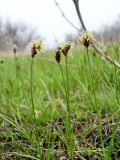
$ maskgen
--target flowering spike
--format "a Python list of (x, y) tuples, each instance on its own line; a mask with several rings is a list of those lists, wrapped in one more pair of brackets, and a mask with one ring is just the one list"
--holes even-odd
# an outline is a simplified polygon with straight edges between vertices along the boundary
[(80, 42), (87, 48), (88, 48), (90, 44), (94, 39), (94, 34), (93, 36), (92, 32), (85, 31), (83, 32), (82, 32), (79, 38)]
[(13, 53), (16, 54), (18, 48), (16, 44), (13, 44), (12, 47)]
[(74, 44), (72, 42), (68, 41), (69, 42), (64, 43), (63, 42), (60, 46), (62, 52), (66, 57), (68, 54), (69, 50), (73, 48)]
[(29, 45), (31, 48), (31, 54), (32, 52), (31, 56), (34, 57), (38, 52), (39, 51), (43, 48), (43, 44), (42, 40), (34, 40), (30, 42)]
[(56, 61), (59, 63), (60, 63), (61, 57), (61, 49), (62, 48), (58, 47), (55, 53), (56, 53), (55, 56)]

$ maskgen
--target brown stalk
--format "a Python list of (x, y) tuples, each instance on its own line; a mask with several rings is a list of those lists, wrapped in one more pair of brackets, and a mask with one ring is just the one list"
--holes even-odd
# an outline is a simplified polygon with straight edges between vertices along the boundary
[(55, 4), (58, 8), (62, 16), (62, 18), (63, 16), (65, 20), (74, 28), (78, 31), (80, 32), (81, 30), (74, 25), (67, 17), (64, 13), (62, 9), (58, 3), (57, 0), (54, 0)]
[[(98, 43), (92, 42), (92, 45), (94, 49), (96, 52), (97, 53), (101, 56), (102, 59), (107, 60), (113, 64), (117, 67), (120, 68), (120, 64), (111, 58), (107, 53), (107, 51), (104, 51), (100, 49), (100, 45)], [(86, 31), (87, 31), (87, 29), (82, 18), (82, 16), (80, 10), (79, 4), (79, 0), (73, 0), (73, 2), (75, 6), (77, 14), (77, 15), (82, 26), (82, 29)]]
[[(94, 49), (96, 52), (97, 53), (99, 54), (102, 59), (107, 60), (113, 64), (117, 67), (120, 68), (120, 64), (111, 58), (107, 53), (107, 51), (103, 51), (103, 49), (100, 49), (100, 45), (96, 42), (92, 42), (92, 45)], [(87, 29), (84, 23), (80, 10), (79, 4), (79, 0), (72, 0), (75, 6), (76, 12), (82, 28), (82, 30), (87, 31)], [(56, 5), (60, 11), (64, 19), (73, 27), (78, 31), (80, 32), (81, 30), (76, 27), (65, 15), (63, 11), (59, 5), (57, 1), (58, 0), (54, 0)]]

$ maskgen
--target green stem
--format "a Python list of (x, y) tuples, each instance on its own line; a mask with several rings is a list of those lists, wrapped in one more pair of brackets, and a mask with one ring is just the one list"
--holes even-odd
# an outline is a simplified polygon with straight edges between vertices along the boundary
[(63, 81), (63, 83), (65, 91), (66, 96), (67, 98), (67, 91), (65, 81), (63, 72), (60, 62), (59, 65), (62, 77)]
[(33, 83), (32, 73), (33, 63), (33, 57), (31, 61), (30, 75), (30, 87), (31, 93), (31, 97), (32, 111), (33, 112), (34, 124), (36, 125), (35, 112), (35, 110), (33, 98), (33, 89), (32, 91)]
[(115, 65), (114, 64), (115, 74), (115, 89), (116, 99), (118, 107), (119, 107), (119, 91), (117, 86), (118, 82), (117, 73), (117, 69)]
[(119, 48), (115, 48), (117, 47), (112, 43), (114, 42), (111, 43), (114, 50), (115, 51), (117, 60), (119, 61)]
[(72, 146), (71, 131), (71, 115), (70, 106), (69, 91), (69, 78), (68, 67), (67, 56), (65, 57), (66, 61), (66, 100), (67, 110), (67, 114), (68, 128), (68, 142), (70, 142), (70, 156), (71, 160), (73, 160), (73, 151)]
[(16, 72), (16, 79), (18, 79), (18, 73), (17, 62), (17, 58), (15, 54), (14, 55), (15, 66)]
[(69, 136), (71, 135), (71, 124), (70, 111), (69, 97), (69, 80), (68, 73), (68, 69), (67, 56), (66, 56), (65, 60), (66, 58), (66, 92), (67, 90), (66, 97), (67, 95), (66, 99), (67, 111), (68, 124), (68, 128)]
[(66, 132), (68, 143), (68, 147), (70, 144), (70, 156), (72, 160), (73, 158), (72, 146), (71, 137), (71, 117), (70, 110), (69, 95), (69, 82), (68, 69), (67, 56), (65, 57), (66, 63), (66, 83), (65, 80), (62, 68), (60, 62), (59, 64), (60, 70), (62, 75), (63, 83), (65, 91), (66, 97), (66, 103), (67, 117), (67, 119)]
[(35, 109), (33, 95), (33, 88), (32, 90), (33, 84), (33, 79), (32, 74), (33, 76), (32, 72), (33, 66), (33, 56), (31, 60), (30, 74), (30, 87), (31, 97), (31, 101), (32, 107), (33, 117), (35, 128), (35, 134), (36, 140), (38, 143), (39, 155), (41, 158), (41, 149), (39, 135), (38, 129), (35, 116)]
[[(119, 100), (118, 92), (117, 81), (118, 83), (117, 79), (118, 81), (117, 76), (117, 70), (116, 65), (114, 65), (115, 71), (115, 81), (116, 85), (115, 86), (116, 98), (118, 106), (119, 108)], [(112, 42), (112, 46), (117, 56), (118, 62), (119, 60), (119, 53), (118, 55), (119, 51), (118, 48), (115, 47), (113, 43)]]
[[(96, 92), (95, 91), (93, 78), (91, 64), (90, 62), (89, 51), (87, 47), (87, 55), (89, 67), (90, 74), (91, 78), (91, 83), (92, 81), (91, 86), (93, 86), (93, 93), (95, 102), (95, 106), (97, 110), (98, 118), (98, 123), (100, 131), (100, 135), (101, 143), (103, 142), (102, 133), (100, 119), (100, 114), (99, 109), (97, 103)], [(103, 149), (104, 149), (104, 145), (102, 144)]]
[[(107, 154), (105, 154), (105, 160), (107, 160), (111, 158), (111, 155), (113, 151), (114, 147), (114, 141), (116, 133), (117, 128), (119, 127), (120, 117), (120, 110), (118, 110), (118, 118), (115, 125), (114, 126), (112, 130), (112, 133), (110, 142), (107, 152)], [(117, 69), (115, 65), (114, 66), (115, 78), (115, 82), (112, 78), (112, 82), (114, 82), (115, 90), (116, 97), (116, 101), (119, 108), (119, 86), (116, 84), (118, 84)], [(115, 49), (113, 43), (112, 45), (114, 49), (116, 54), (117, 54), (117, 50)], [(118, 58), (119, 60), (119, 57)]]
[(15, 53), (14, 55), (15, 68), (16, 72), (16, 77), (18, 84), (20, 97), (22, 98), (23, 97), (22, 94), (23, 94), (22, 91), (22, 80), (20, 71), (18, 67), (19, 67), (18, 58)]
[[(3, 101), (2, 98), (3, 90), (3, 86), (2, 81), (3, 83), (2, 78), (2, 74), (0, 70), (0, 85), (1, 89), (0, 92), (1, 90), (0, 101), (1, 105), (0, 109), (0, 113), (2, 110)], [(2, 70), (1, 67), (0, 69)]]
[(93, 78), (91, 66), (90, 59), (88, 51), (88, 48), (87, 50), (87, 55), (89, 67), (90, 74), (91, 78), (91, 83), (92, 81), (91, 85), (93, 86), (93, 91), (95, 103), (95, 105), (98, 112), (97, 100), (94, 87), (94, 83)]

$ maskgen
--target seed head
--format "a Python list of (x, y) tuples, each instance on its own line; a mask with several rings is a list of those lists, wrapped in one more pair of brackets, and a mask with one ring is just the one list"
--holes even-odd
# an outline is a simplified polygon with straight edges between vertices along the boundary
[(12, 50), (14, 54), (15, 56), (18, 48), (16, 44), (13, 44), (12, 46)]
[(63, 43), (61, 44), (59, 48), (61, 48), (62, 53), (66, 56), (68, 55), (69, 50), (73, 48), (74, 44), (72, 42), (68, 41), (69, 42)]
[(61, 57), (61, 49), (62, 48), (58, 47), (55, 53), (56, 53), (55, 56), (56, 61), (59, 63), (60, 63)]
[(91, 32), (85, 31), (82, 33), (81, 34), (79, 38), (80, 41), (87, 49), (91, 43), (94, 39), (94, 36)]
[(43, 41), (41, 40), (34, 40), (30, 42), (29, 45), (31, 49), (31, 56), (34, 57), (43, 47)]

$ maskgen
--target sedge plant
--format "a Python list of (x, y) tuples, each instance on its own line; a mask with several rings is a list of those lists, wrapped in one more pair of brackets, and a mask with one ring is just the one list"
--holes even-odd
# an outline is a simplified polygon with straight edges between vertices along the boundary
[[(24, 96), (23, 95), (23, 91), (22, 80), (20, 70), (20, 66), (18, 62), (18, 55), (17, 57), (18, 48), (17, 44), (14, 43), (12, 46), (12, 50), (14, 57), (15, 69), (16, 75), (16, 79), (18, 83), (19, 91), (18, 89), (20, 97), (23, 98)], [(15, 108), (17, 109), (17, 113), (21, 112), (19, 110), (21, 109), (19, 107)], [(19, 113), (18, 115), (19, 119), (21, 122), (22, 124), (21, 118)]]
[(12, 46), (12, 50), (14, 57), (15, 66), (16, 74), (16, 78), (18, 82), (20, 95), (22, 98), (22, 84), (20, 83), (22, 83), (20, 71), (20, 66), (18, 62), (17, 51), (18, 53), (18, 46), (14, 43)]
[[(3, 101), (2, 103), (3, 100), (3, 96), (2, 98), (3, 92), (3, 85), (2, 81), (3, 83), (2, 76), (3, 78), (3, 73), (1, 72), (2, 70), (2, 66), (4, 62), (4, 60), (0, 60), (0, 87), (1, 89), (0, 100), (1, 107), (2, 106)], [(0, 106), (0, 111), (1, 113), (1, 108)]]
[(79, 39), (81, 43), (85, 46), (86, 50), (86, 52), (88, 64), (89, 71), (91, 79), (91, 85), (93, 88), (93, 92), (94, 96), (95, 106), (98, 112), (98, 108), (96, 95), (94, 87), (94, 81), (93, 77), (91, 64), (89, 54), (89, 48), (91, 43), (94, 39), (94, 37), (92, 33), (87, 31), (86, 31), (82, 33), (81, 34), (81, 35)]
[(17, 52), (18, 48), (16, 44), (15, 43), (12, 45), (12, 49), (14, 56), (15, 65), (16, 73), (16, 79), (18, 79), (18, 69), (17, 56)]
[(79, 40), (86, 49), (86, 53), (88, 64), (89, 72), (91, 80), (91, 86), (92, 86), (91, 90), (93, 91), (94, 101), (95, 110), (97, 111), (98, 117), (98, 124), (100, 131), (100, 137), (103, 149), (104, 152), (104, 147), (103, 143), (102, 132), (101, 127), (102, 129), (100, 121), (100, 112), (98, 107), (97, 96), (96, 98), (96, 93), (94, 85), (94, 79), (93, 77), (91, 64), (90, 59), (89, 52), (89, 48), (92, 43), (93, 39), (94, 41), (94, 36), (91, 32), (85, 31), (81, 33)]
[(41, 147), (41, 142), (39, 137), (39, 133), (36, 120), (35, 106), (34, 104), (33, 89), (33, 64), (35, 56), (43, 47), (43, 43), (42, 40), (33, 40), (29, 45), (31, 48), (31, 58), (30, 73), (30, 86), (31, 100), (32, 112), (33, 116), (33, 120), (35, 128), (35, 138), (37, 143), (38, 141), (38, 147), (39, 157), (41, 158), (42, 153), (40, 152), (42, 152)]
[[(57, 48), (55, 57), (57, 62), (58, 62), (60, 69), (62, 77), (64, 90), (65, 90), (66, 100), (66, 108), (67, 114), (66, 116), (67, 118), (66, 133), (68, 144), (69, 147), (70, 145), (70, 158), (73, 159), (73, 149), (72, 136), (72, 132), (71, 117), (70, 103), (69, 88), (69, 78), (68, 63), (68, 55), (69, 51), (72, 47), (72, 43), (71, 42), (67, 42), (63, 44), (62, 44)], [(61, 59), (61, 54), (63, 54), (65, 58), (65, 64), (66, 74), (64, 78), (64, 76), (60, 61)]]

